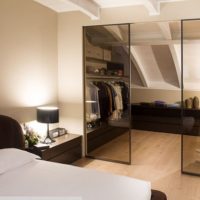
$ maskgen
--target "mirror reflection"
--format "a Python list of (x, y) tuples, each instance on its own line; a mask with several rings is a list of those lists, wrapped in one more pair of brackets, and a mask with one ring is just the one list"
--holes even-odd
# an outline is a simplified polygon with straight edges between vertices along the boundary
[[(175, 163), (181, 148), (180, 140), (181, 141), (181, 21), (167, 21), (165, 22), (151, 22), (131, 24), (131, 37), (131, 45), (130, 49), (131, 55), (131, 67), (132, 71), (131, 85), (132, 121), (132, 159), (133, 163), (147, 163), (156, 168), (158, 167), (154, 159), (153, 162), (153, 155), (159, 159), (165, 158), (164, 162), (168, 162), (166, 159), (166, 155), (174, 154), (174, 156), (170, 157), (170, 162)], [(177, 171), (181, 166), (173, 166), (173, 170), (176, 167)], [(168, 165), (168, 169), (170, 172), (170, 168)], [(139, 155), (138, 152), (142, 152)]]
[[(175, 133), (180, 136), (175, 136), (177, 143), (180, 139), (181, 117), (181, 25), (180, 21), (169, 21), (167, 22), (152, 22), (131, 24), (84, 27), (85, 73), (85, 134), (86, 132), (87, 155), (104, 159), (126, 162), (130, 161), (132, 151), (132, 161), (137, 160), (134, 156), (135, 147), (133, 142), (149, 136), (149, 132)], [(132, 141), (130, 141), (130, 132), (132, 135)], [(133, 148), (130, 148), (131, 144)]]
[(130, 94), (130, 75), (129, 52), (129, 25), (126, 24), (122, 25), (100, 26), (84, 27), (84, 35), (85, 69), (85, 126), (86, 152), (87, 156), (108, 160), (118, 161), (126, 163), (130, 162)]
[(183, 149), (182, 147), (183, 153), (183, 157), (182, 168), (183, 172), (194, 174), (200, 174), (200, 130), (200, 113), (199, 109), (200, 87), (200, 60), (199, 56), (200, 48), (200, 20), (187, 20), (183, 22), (183, 87), (184, 85), (183, 94), (183, 101), (184, 105), (183, 118)]
[[(150, 132), (151, 137), (157, 133), (173, 133), (173, 143), (179, 144), (181, 129), (182, 131), (182, 171), (191, 174), (200, 174), (200, 153), (199, 124), (200, 72), (199, 68), (200, 62), (199, 56), (200, 48), (199, 37), (200, 39), (200, 20), (183, 20), (182, 27), (183, 39), (181, 47), (181, 21), (154, 22), (117, 25), (84, 27), (84, 49), (85, 55), (84, 59), (85, 81), (85, 122), (86, 152), (88, 156), (107, 160), (111, 160), (130, 163), (132, 151), (132, 160), (138, 160), (133, 154), (137, 147), (130, 144), (142, 138), (148, 138)], [(181, 79), (181, 71), (183, 67), (183, 79)], [(183, 87), (183, 92), (181, 97), (181, 90)], [(129, 140), (133, 134), (132, 141)], [(181, 59), (181, 50), (183, 54)]]
[[(152, 131), (166, 133), (175, 133), (180, 134), (181, 112), (181, 39), (181, 25), (180, 21), (169, 21), (167, 22), (152, 22), (133, 24), (131, 26), (131, 49), (132, 77), (132, 83), (131, 87), (132, 97), (131, 101), (132, 103), (132, 128), (139, 130)], [(146, 132), (147, 136), (151, 133)]]

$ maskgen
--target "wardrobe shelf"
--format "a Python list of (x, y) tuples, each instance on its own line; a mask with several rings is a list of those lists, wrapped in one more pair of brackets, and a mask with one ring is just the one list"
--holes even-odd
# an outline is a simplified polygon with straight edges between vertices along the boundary
[(108, 79), (118, 80), (119, 79), (127, 79), (130, 77), (126, 76), (114, 76), (100, 75), (86, 75), (86, 79), (102, 79), (100, 80), (105, 79), (107, 80)]
[(98, 63), (106, 63), (109, 61), (101, 59), (100, 58), (90, 57), (87, 56), (86, 59), (88, 61), (90, 61)]

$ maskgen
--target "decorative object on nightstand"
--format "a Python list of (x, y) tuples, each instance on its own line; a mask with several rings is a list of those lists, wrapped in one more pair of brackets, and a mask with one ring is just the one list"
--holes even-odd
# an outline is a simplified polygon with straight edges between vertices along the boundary
[(57, 162), (65, 164), (69, 164), (74, 162), (82, 157), (82, 137), (81, 135), (68, 133), (56, 138), (55, 137), (55, 142), (50, 144), (43, 144), (38, 143), (38, 145), (34, 145), (33, 147), (28, 149), (28, 151), (37, 155), (41, 157), (42, 160), (45, 160), (53, 162)]
[(31, 147), (35, 145), (39, 142), (40, 138), (40, 137), (36, 132), (35, 133), (33, 129), (28, 126), (24, 123), (23, 126), (24, 131), (25, 133), (24, 132), (25, 142), (25, 148), (27, 148)]
[(67, 134), (67, 130), (64, 128), (59, 128), (58, 131), (58, 135), (61, 136)]
[(44, 141), (45, 144), (50, 144), (55, 141), (50, 137), (49, 130), (49, 124), (52, 123), (58, 123), (59, 121), (59, 109), (56, 107), (38, 107), (37, 110), (37, 121), (43, 123), (47, 123), (47, 135)]

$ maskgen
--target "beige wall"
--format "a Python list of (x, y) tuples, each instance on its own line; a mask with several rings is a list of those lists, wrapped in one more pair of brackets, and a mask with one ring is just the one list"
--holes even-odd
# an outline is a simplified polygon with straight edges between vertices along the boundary
[[(173, 103), (180, 102), (181, 100), (181, 90), (169, 90), (151, 89), (142, 89), (132, 88), (131, 91), (132, 95), (131, 96), (131, 102), (135, 103), (146, 102), (152, 102), (157, 100), (161, 100), (166, 102), (167, 103)], [(196, 95), (200, 100), (200, 91), (192, 91), (184, 90), (183, 94), (183, 98), (184, 100), (191, 97), (194, 98)]]
[[(79, 12), (73, 12), (58, 14), (58, 28), (57, 25), (57, 14), (51, 10), (31, 0), (0, 0), (0, 65), (1, 69), (0, 78), (0, 114), (6, 114), (11, 116), (20, 121), (25, 121), (35, 119), (35, 107), (40, 105), (57, 103), (57, 97), (59, 97), (59, 103), (61, 115), (61, 126), (66, 127), (69, 132), (79, 133), (83, 133), (83, 97), (82, 66), (82, 26), (88, 25), (151, 21), (168, 20), (175, 20), (183, 18), (196, 18), (200, 17), (199, 12), (200, 0), (192, 0), (184, 2), (178, 2), (167, 4), (161, 4), (161, 16), (149, 16), (147, 10), (142, 6), (107, 9), (101, 10), (101, 20), (93, 21), (85, 15)], [(57, 50), (57, 32), (58, 34), (58, 53)]]
[(181, 91), (175, 90), (170, 90), (152, 89), (140, 89), (132, 88), (131, 93), (131, 102), (135, 103), (146, 102), (153, 102), (157, 100), (161, 100), (166, 102), (167, 103), (171, 103), (180, 102), (181, 100)]
[(200, 17), (199, 11), (200, 5), (200, 0), (192, 0), (184, 2), (176, 2), (168, 4), (161, 4), (161, 16), (149, 16), (147, 10), (142, 6), (106, 9), (101, 10), (101, 20), (96, 21), (92, 21), (90, 18), (79, 12), (62, 13), (58, 15), (58, 41), (59, 79), (59, 101), (61, 109), (61, 117), (62, 125), (67, 128), (69, 132), (79, 133), (83, 133), (83, 96), (82, 91), (83, 87), (82, 74), (82, 26), (98, 24), (111, 24), (116, 23), (139, 22), (150, 21), (173, 20), (188, 18), (196, 18)]
[(9, 115), (22, 122), (23, 121), (31, 120), (36, 118), (35, 113), (35, 107), (39, 105), (49, 104), (53, 104), (57, 103), (57, 14), (43, 6), (30, 0), (1, 0), (0, 3), (0, 80), (0, 114), (4, 114)]

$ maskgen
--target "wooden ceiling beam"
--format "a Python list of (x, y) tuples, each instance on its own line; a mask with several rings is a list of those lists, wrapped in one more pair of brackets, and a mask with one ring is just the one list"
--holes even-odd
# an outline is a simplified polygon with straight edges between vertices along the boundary
[(80, 11), (81, 11), (90, 17), (92, 18), (90, 19), (97, 20), (100, 18), (100, 6), (93, 1), (89, 0), (67, 0), (78, 7)]
[[(178, 56), (173, 43), (170, 43), (168, 44), (171, 54), (174, 64), (176, 72), (179, 85), (180, 88), (181, 86), (181, 67), (179, 63), (178, 58), (180, 58), (180, 56), (179, 54)], [(158, 25), (159, 26), (163, 36), (164, 36), (164, 38), (168, 40), (172, 40), (173, 39), (170, 27), (170, 22), (162, 22), (158, 23)], [(180, 53), (181, 55), (181, 52)]]
[(134, 47), (132, 46), (131, 45), (130, 50), (131, 56), (130, 54), (131, 60), (134, 64), (136, 68), (140, 78), (144, 87), (148, 87), (146, 88), (150, 87), (150, 80), (149, 82), (148, 77), (142, 64), (138, 54)]
[(160, 15), (160, 4), (163, 3), (172, 2), (185, 1), (189, 1), (187, 0), (144, 0), (144, 5), (147, 9), (149, 11), (149, 15)]
[(149, 12), (149, 15), (160, 15), (160, 2), (157, 0), (145, 0), (144, 3), (145, 8), (146, 7)]

